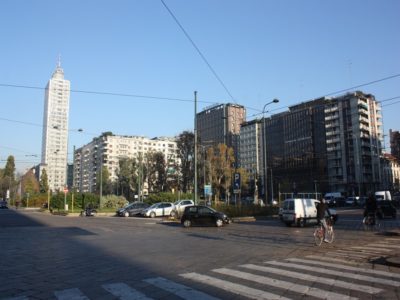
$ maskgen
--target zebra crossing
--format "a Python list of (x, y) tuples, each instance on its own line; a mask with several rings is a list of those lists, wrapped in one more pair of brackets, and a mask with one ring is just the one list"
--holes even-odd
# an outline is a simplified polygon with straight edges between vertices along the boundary
[[(147, 278), (138, 283), (133, 283), (134, 287), (124, 282), (114, 282), (101, 285), (102, 298), (145, 300), (156, 299), (172, 296), (182, 299), (199, 300), (212, 300), (232, 298), (232, 294), (239, 298), (260, 299), (294, 299), (308, 297), (319, 299), (347, 299), (351, 300), (377, 297), (381, 299), (383, 294), (392, 291), (399, 294), (400, 286), (400, 273), (392, 272), (375, 268), (362, 267), (359, 263), (343, 257), (344, 253), (354, 253), (358, 255), (352, 257), (358, 259), (362, 257), (367, 258), (373, 255), (386, 255), (398, 253), (400, 246), (400, 239), (388, 238), (380, 242), (371, 243), (364, 246), (352, 246), (345, 250), (339, 249), (330, 253), (342, 254), (342, 258), (329, 255), (309, 255), (302, 258), (290, 258), (264, 261), (259, 264), (240, 264), (233, 267), (222, 267), (209, 270), (204, 273), (190, 272), (179, 274), (177, 282), (161, 277)], [(94, 296), (76, 287), (53, 292), (54, 297), (59, 300), (89, 300), (98, 298), (99, 292)], [(6, 299), (9, 300), (29, 300), (29, 297), (20, 296)], [(160, 291), (165, 293), (156, 293)]]

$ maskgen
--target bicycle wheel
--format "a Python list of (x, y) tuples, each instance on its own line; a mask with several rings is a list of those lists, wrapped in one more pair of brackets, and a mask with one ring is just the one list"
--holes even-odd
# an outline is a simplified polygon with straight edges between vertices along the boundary
[(326, 235), (326, 240), (329, 242), (327, 243), (332, 243), (334, 239), (334, 233), (333, 228), (332, 226), (328, 226), (328, 229)]
[(319, 246), (322, 244), (323, 238), (323, 231), (321, 227), (317, 227), (314, 232), (314, 240), (316, 245)]

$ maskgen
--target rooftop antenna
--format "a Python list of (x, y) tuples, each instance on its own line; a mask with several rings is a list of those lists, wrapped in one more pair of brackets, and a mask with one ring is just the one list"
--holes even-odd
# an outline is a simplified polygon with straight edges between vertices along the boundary
[(57, 68), (61, 68), (61, 54), (58, 55)]

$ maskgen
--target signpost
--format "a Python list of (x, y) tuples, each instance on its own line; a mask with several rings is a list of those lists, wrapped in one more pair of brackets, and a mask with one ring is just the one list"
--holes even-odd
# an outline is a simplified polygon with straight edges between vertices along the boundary
[(64, 188), (64, 210), (68, 211), (68, 206), (66, 202), (66, 199), (68, 191), (68, 187), (66, 185)]

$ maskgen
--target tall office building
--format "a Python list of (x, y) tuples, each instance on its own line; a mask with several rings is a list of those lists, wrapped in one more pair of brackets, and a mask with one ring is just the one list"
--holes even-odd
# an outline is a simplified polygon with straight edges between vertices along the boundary
[(56, 68), (46, 87), (45, 94), (45, 100), (43, 122), (42, 151), (41, 160), (42, 168), (46, 169), (48, 178), (49, 188), (53, 191), (61, 190), (66, 186), (67, 166), (68, 134), (69, 101), (70, 99), (70, 82), (64, 79), (64, 73), (59, 60)]
[(246, 119), (246, 111), (244, 106), (235, 104), (227, 103), (229, 104), (217, 104), (217, 105), (205, 108), (202, 112), (198, 113), (196, 118), (198, 135), (201, 144), (205, 146), (214, 146), (218, 144), (225, 144), (229, 147), (233, 148), (236, 161), (238, 161), (240, 130), (240, 126)]

